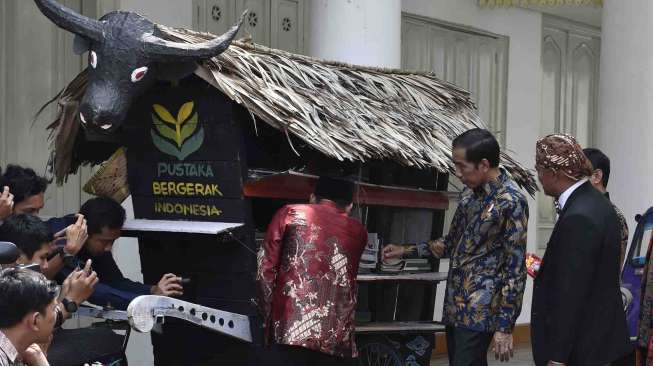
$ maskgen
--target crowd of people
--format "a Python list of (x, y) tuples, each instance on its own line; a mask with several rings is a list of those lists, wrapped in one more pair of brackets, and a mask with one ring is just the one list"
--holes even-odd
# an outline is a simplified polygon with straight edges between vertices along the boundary
[[(535, 279), (531, 315), (533, 357), (536, 365), (613, 365), (632, 353), (621, 296), (619, 279), (629, 232), (623, 214), (610, 201), (606, 190), (610, 172), (609, 159), (599, 149), (582, 149), (572, 136), (555, 134), (544, 137), (535, 144), (537, 174), (545, 195), (553, 197), (559, 214)], [(53, 331), (84, 302), (124, 310), (132, 299), (145, 293), (179, 297), (183, 292), (180, 277), (168, 273), (155, 285), (147, 285), (124, 278), (110, 251), (125, 221), (125, 211), (116, 201), (101, 197), (90, 199), (75, 214), (43, 221), (37, 216), (43, 207), (47, 181), (28, 168), (9, 165), (0, 179), (0, 240), (14, 243), (21, 252), (18, 260), (0, 273), (0, 365), (47, 365), (45, 354)], [(521, 309), (527, 274), (525, 262), (529, 211), (527, 198), (500, 163), (500, 146), (492, 134), (484, 129), (472, 129), (453, 140), (452, 155), (456, 176), (465, 186), (447, 234), (443, 238), (415, 243), (384, 245), (383, 258), (444, 256), (450, 259), (443, 315), (450, 366), (486, 365), (489, 349), (500, 361), (510, 361), (514, 351), (513, 331)], [(367, 232), (361, 222), (350, 217), (355, 184), (344, 179), (320, 177), (308, 203), (285, 205), (273, 216), (258, 254), (258, 300), (267, 348), (266, 365), (353, 365), (357, 356), (354, 319), (357, 299), (356, 277), (360, 258), (367, 242)], [(21, 265), (39, 265), (40, 271), (25, 270)]]
[[(138, 296), (148, 294), (167, 296), (178, 296), (183, 294), (181, 278), (171, 273), (165, 274), (157, 284), (147, 285), (127, 279), (117, 265), (111, 251), (115, 241), (119, 238), (126, 216), (125, 211), (120, 204), (111, 199), (103, 197), (92, 198), (82, 205), (79, 212), (62, 217), (43, 220), (38, 216), (45, 203), (45, 194), (48, 184), (47, 180), (37, 175), (32, 169), (10, 164), (0, 177), (0, 185), (3, 189), (0, 199), (0, 241), (14, 243), (21, 254), (14, 264), (4, 264), (5, 269), (0, 273), (0, 366), (11, 365), (48, 365), (45, 355), (52, 339), (53, 329), (59, 328), (64, 320), (71, 317), (84, 301), (109, 309), (125, 310), (131, 300)], [(37, 264), (37, 270), (26, 268)]]

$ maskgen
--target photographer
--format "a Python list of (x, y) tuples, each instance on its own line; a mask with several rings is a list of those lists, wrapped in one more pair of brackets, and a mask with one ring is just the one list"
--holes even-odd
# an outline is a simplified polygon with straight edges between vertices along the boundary
[(30, 366), (43, 366), (49, 364), (42, 350), (36, 343), (44, 343), (48, 342), (52, 334), (57, 317), (56, 313), (58, 292), (58, 288), (55, 283), (49, 281), (41, 274), (31, 270), (16, 268), (11, 268), (0, 271), (0, 366), (10, 366), (24, 364)]
[[(183, 290), (180, 277), (170, 273), (163, 275), (157, 285), (148, 285), (125, 278), (116, 263), (111, 252), (114, 243), (121, 235), (121, 230), (126, 217), (125, 210), (114, 200), (104, 197), (98, 197), (89, 200), (80, 207), (80, 213), (86, 219), (88, 227), (88, 237), (82, 247), (77, 250), (78, 252), (72, 263), (67, 263), (57, 277), (58, 281), (80, 263), (92, 259), (94, 268), (100, 278), (100, 283), (96, 286), (94, 294), (89, 298), (89, 302), (101, 306), (110, 306), (119, 310), (126, 310), (130, 301), (141, 295), (182, 296)], [(62, 228), (69, 227), (78, 220), (72, 215), (61, 218), (50, 219), (48, 223), (52, 232), (61, 233)]]
[(37, 217), (30, 215), (21, 214), (11, 216), (5, 220), (3, 225), (0, 228), (0, 240), (14, 243), (20, 251), (20, 256), (17, 260), (16, 264), (23, 265), (38, 265), (38, 270), (42, 273), (48, 269), (48, 255), (50, 251), (50, 246), (52, 241), (52, 237), (46, 224)]
[[(44, 197), (48, 184), (47, 179), (36, 174), (33, 169), (10, 164), (0, 179), (0, 219), (0, 223), (12, 215), (18, 215), (22, 214), (37, 215), (44, 206)], [(40, 266), (42, 273), (49, 279), (53, 279), (63, 267), (65, 258), (75, 256), (87, 239), (86, 221), (82, 215), (77, 215), (77, 220), (56, 234), (55, 239), (66, 239), (66, 245), (58, 249), (56, 253), (49, 252), (48, 258), (49, 264)]]
[[(2, 177), (2, 185), (8, 187), (7, 194), (11, 193), (11, 203), (13, 214), (28, 214), (37, 215), (44, 206), (44, 197), (48, 184), (47, 179), (36, 174), (34, 170), (16, 165), (8, 165)], [(4, 201), (8, 200), (9, 196), (8, 194)]]
[[(20, 251), (20, 256), (15, 264), (25, 266), (38, 265), (38, 270), (45, 272), (50, 268), (47, 258), (51, 248), (52, 236), (47, 225), (36, 216), (21, 214), (9, 217), (0, 228), (0, 240), (14, 243)], [(70, 313), (75, 312), (80, 304), (90, 297), (98, 281), (97, 274), (91, 271), (91, 260), (87, 260), (83, 269), (77, 269), (71, 272), (63, 282), (62, 299), (62, 320), (70, 317)]]
[[(80, 251), (88, 238), (87, 229), (87, 224), (86, 220), (82, 214), (77, 214), (75, 222), (58, 232), (54, 234), (54, 246), (49, 255), (47, 268), (43, 269), (43, 273), (50, 279), (54, 279), (56, 276), (64, 267), (66, 260), (72, 260)], [(57, 245), (58, 242), (63, 242), (61, 246)]]

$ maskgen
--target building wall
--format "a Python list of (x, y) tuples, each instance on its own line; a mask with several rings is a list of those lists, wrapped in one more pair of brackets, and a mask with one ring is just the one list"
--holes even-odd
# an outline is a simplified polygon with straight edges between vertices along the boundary
[[(477, 0), (403, 0), (402, 5), (403, 12), (479, 29), (509, 37), (509, 57), (506, 136), (506, 146), (523, 165), (534, 168), (534, 146), (539, 134), (541, 68), (540, 63), (542, 24), (542, 14), (518, 8), (487, 10), (479, 9)], [(548, 238), (536, 238), (536, 216), (537, 209), (535, 200), (529, 199), (530, 213), (528, 243), (528, 252), (536, 252), (538, 240), (548, 240)], [(532, 296), (532, 282), (529, 278), (522, 311), (517, 323), (528, 323), (530, 319), (530, 307)], [(443, 285), (441, 287), (438, 298), (443, 299)]]
[[(650, 139), (653, 134), (653, 105), (651, 101), (653, 97), (653, 74), (651, 70), (653, 51), (648, 41), (653, 35), (650, 17), (653, 13), (653, 2), (640, 0), (627, 2), (607, 1), (603, 8), (603, 26), (601, 64), (599, 122), (597, 126), (597, 147), (601, 148), (611, 159), (611, 172), (609, 182), (610, 197), (623, 211), (629, 225), (631, 241), (636, 228), (635, 215), (642, 214), (653, 205), (653, 190), (649, 181), (653, 152), (653, 146)], [(646, 255), (646, 237), (644, 237), (641, 255)]]
[[(38, 109), (64, 86), (64, 79), (71, 77), (80, 70), (81, 58), (72, 54), (71, 49), (72, 36), (58, 30), (43, 16), (37, 16), (38, 11), (33, 1), (23, 1), (12, 0), (4, 1), (0, 10), (0, 27), (5, 27), (6, 31), (0, 31), (1, 54), (0, 71), (0, 132), (0, 166), (4, 167), (9, 163), (29, 165), (40, 174), (44, 174), (48, 155), (47, 132), (44, 127), (52, 121), (51, 109), (46, 110), (36, 122), (34, 118)], [(42, 213), (46, 215), (56, 215), (68, 209), (78, 209), (80, 200), (79, 176), (70, 177), (71, 187), (53, 187), (46, 192), (46, 208)], [(72, 7), (80, 8), (80, 1), (70, 0), (65, 3)]]
[[(67, 48), (58, 50), (55, 42), (61, 42), (61, 31), (56, 38), (52, 32), (55, 28), (50, 22), (39, 14), (32, 2), (11, 0), (0, 3), (0, 20), (8, 17), (0, 25), (0, 29), (6, 27), (13, 30), (0, 35), (0, 142), (0, 164), (14, 162), (33, 166), (42, 172), (47, 152), (46, 137), (43, 131), (43, 123), (30, 127), (31, 118), (41, 104), (54, 94), (68, 79), (56, 79), (66, 68), (62, 65), (57, 66), (63, 52), (69, 52)], [(540, 61), (542, 22), (542, 14), (517, 8), (513, 9), (481, 10), (477, 5), (477, 0), (402, 0), (402, 11), (409, 13), (479, 29), (509, 37), (509, 59), (506, 145), (524, 165), (532, 167), (534, 163), (534, 142), (538, 136), (540, 112)], [(106, 7), (138, 12), (165, 25), (191, 28), (193, 13), (192, 0), (161, 1), (157, 0), (102, 0), (101, 4), (112, 3)], [(130, 278), (141, 279), (137, 247), (134, 241), (121, 240), (114, 249), (120, 267)], [(61, 214), (75, 210), (81, 200), (79, 194), (66, 195), (63, 189), (52, 189), (58, 196), (47, 202), (46, 213)], [(536, 251), (538, 240), (535, 235), (535, 201), (529, 200), (531, 214), (528, 251)], [(528, 322), (530, 317), (531, 286), (530, 281), (519, 322)], [(151, 364), (151, 355), (143, 350), (132, 363), (142, 365)], [(141, 338), (146, 344), (148, 338)]]
[(172, 1), (150, 0), (119, 0), (121, 10), (136, 12), (158, 23), (173, 27), (177, 27), (192, 28), (192, 16), (193, 8), (191, 0), (176, 0)]

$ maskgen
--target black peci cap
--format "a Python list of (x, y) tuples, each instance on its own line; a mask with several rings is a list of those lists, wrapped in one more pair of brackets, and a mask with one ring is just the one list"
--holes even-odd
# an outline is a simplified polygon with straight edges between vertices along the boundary
[(349, 203), (353, 202), (354, 187), (354, 183), (350, 181), (342, 179), (327, 177), (319, 177), (315, 187), (315, 195), (321, 198), (336, 201), (343, 201)]

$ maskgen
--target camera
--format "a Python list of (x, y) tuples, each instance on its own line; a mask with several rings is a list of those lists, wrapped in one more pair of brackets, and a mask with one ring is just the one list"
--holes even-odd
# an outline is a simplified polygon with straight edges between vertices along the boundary
[(17, 268), (30, 270), (41, 273), (40, 266), (41, 265), (37, 264), (32, 263), (33, 264), (21, 264), (14, 266)]
[(20, 252), (16, 245), (10, 242), (0, 241), (0, 265), (12, 264), (20, 257)]
[[(15, 263), (20, 256), (20, 252), (16, 245), (10, 242), (6, 242), (0, 241), (0, 265), (7, 265)], [(41, 273), (39, 264), (34, 264), (19, 265), (13, 266), (16, 268), (27, 269)]]

